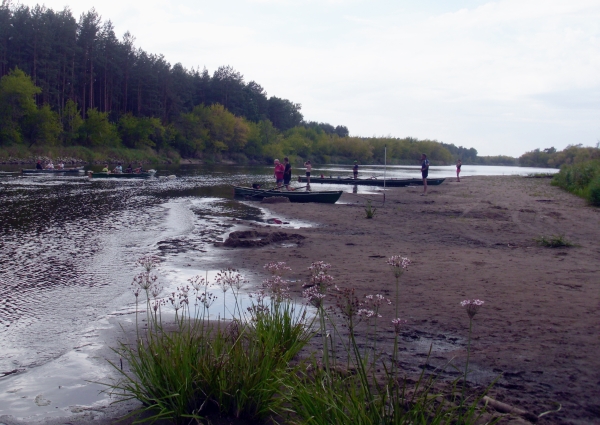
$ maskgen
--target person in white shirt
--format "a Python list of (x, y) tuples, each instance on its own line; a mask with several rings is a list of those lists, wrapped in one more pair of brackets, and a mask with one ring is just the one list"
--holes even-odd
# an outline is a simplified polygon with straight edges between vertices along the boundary
[(304, 164), (304, 165), (306, 168), (306, 172), (307, 184), (310, 185), (310, 178), (312, 166), (310, 160), (307, 160)]

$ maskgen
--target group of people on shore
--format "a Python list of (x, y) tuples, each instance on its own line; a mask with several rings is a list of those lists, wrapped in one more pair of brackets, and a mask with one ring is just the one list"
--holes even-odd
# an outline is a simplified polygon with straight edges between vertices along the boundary
[[(285, 157), (283, 164), (277, 159), (274, 160), (274, 175), (276, 182), (277, 188), (285, 187), (288, 190), (295, 190), (290, 188), (290, 184), (292, 176), (292, 168), (288, 157)], [(424, 189), (421, 196), (425, 196), (427, 193), (427, 180), (430, 163), (425, 152), (421, 156), (421, 171)], [(310, 178), (312, 167), (310, 160), (307, 160), (304, 164), (306, 171), (306, 176), (307, 186), (310, 187)], [(460, 182), (460, 175), (462, 163), (460, 159), (457, 160), (456, 167), (457, 182)], [(357, 161), (354, 161), (353, 170), (353, 178), (358, 180), (358, 173), (359, 167)]]

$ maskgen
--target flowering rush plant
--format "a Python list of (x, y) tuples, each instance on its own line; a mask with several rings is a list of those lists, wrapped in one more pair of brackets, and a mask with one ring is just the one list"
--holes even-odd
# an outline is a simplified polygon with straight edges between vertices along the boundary
[(478, 299), (475, 299), (471, 300), (464, 300), (460, 303), (462, 307), (465, 307), (468, 315), (470, 319), (474, 319), (473, 318), (477, 313), (479, 309), (484, 303), (484, 301)]
[(411, 264), (411, 260), (406, 257), (402, 257), (398, 255), (394, 255), (388, 259), (387, 264), (391, 266), (393, 271), (396, 278), (399, 278), (405, 270), (407, 270), (409, 265)]

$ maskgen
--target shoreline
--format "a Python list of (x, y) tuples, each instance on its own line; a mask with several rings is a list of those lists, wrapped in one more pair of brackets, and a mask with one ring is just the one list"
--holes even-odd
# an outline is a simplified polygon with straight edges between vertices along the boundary
[[(289, 230), (269, 227), (306, 237), (299, 245), (286, 247), (274, 245), (252, 248), (237, 248), (229, 254), (240, 268), (257, 269), (270, 261), (285, 261), (293, 270), (289, 278), (299, 283), (308, 279), (307, 267), (314, 261), (331, 262), (331, 273), (339, 286), (355, 287), (360, 295), (380, 293), (389, 298), (394, 297), (395, 281), (385, 261), (392, 255), (408, 256), (414, 263), (400, 280), (400, 317), (408, 320), (400, 360), (408, 375), (421, 373), (429, 347), (433, 347), (429, 364), (437, 368), (453, 358), (453, 364), (464, 369), (469, 319), (459, 303), (465, 299), (479, 298), (486, 302), (474, 320), (469, 382), (483, 388), (499, 377), (490, 394), (495, 399), (537, 414), (554, 409), (554, 401), (562, 404), (562, 412), (542, 417), (538, 423), (599, 423), (600, 401), (600, 359), (597, 355), (597, 337), (593, 331), (600, 308), (599, 291), (600, 259), (600, 209), (588, 206), (584, 200), (551, 185), (549, 180), (512, 176), (488, 177), (462, 177), (460, 183), (450, 177), (443, 185), (430, 187), (428, 196), (420, 196), (423, 187), (392, 188), (386, 191), (386, 202), (383, 206), (381, 191), (373, 195), (344, 193), (338, 204), (268, 204), (271, 216), (320, 223), (314, 227)], [(537, 245), (535, 239), (543, 236), (561, 235), (576, 246), (565, 248), (549, 248)], [(393, 339), (390, 323), (394, 308), (386, 306), (381, 309), (383, 329), (379, 337), (384, 345)], [(366, 198), (371, 198), (376, 211), (375, 218), (366, 220), (364, 210)], [(297, 285), (291, 290), (294, 296), (301, 297), (301, 286)], [(312, 184), (312, 190), (319, 190), (319, 184)], [(445, 378), (454, 379), (456, 375), (448, 374)]]

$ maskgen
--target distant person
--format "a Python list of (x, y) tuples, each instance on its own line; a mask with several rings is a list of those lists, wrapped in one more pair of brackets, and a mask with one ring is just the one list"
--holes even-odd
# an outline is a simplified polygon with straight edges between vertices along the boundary
[(304, 164), (304, 165), (306, 169), (306, 173), (307, 185), (310, 185), (310, 178), (312, 167), (310, 160), (307, 160)]
[(54, 166), (51, 160), (46, 164), (46, 167), (44, 168), (49, 169), (54, 169)]
[(118, 163), (118, 164), (113, 171), (115, 173), (119, 174), (123, 173), (122, 167), (121, 163)]
[(275, 159), (274, 162), (275, 167), (274, 168), (274, 175), (276, 180), (276, 184), (278, 188), (281, 187), (284, 181), (284, 176), (285, 166), (277, 159)]
[(425, 196), (427, 193), (427, 181), (429, 166), (430, 165), (426, 154), (423, 153), (421, 156), (421, 170), (423, 182), (424, 190), (421, 196)]
[(131, 174), (132, 172), (133, 174), (133, 169), (131, 164), (130, 163), (126, 169), (125, 173)]
[(40, 170), (44, 168), (43, 167), (41, 163), (42, 162), (38, 160), (36, 165), (36, 169)]
[(460, 159), (458, 159), (456, 166), (457, 183), (458, 182), (460, 182), (460, 175), (462, 163)]
[(357, 161), (354, 161), (353, 172), (353, 178), (356, 179), (358, 178), (358, 171), (359, 167)]
[(284, 184), (287, 190), (291, 190), (289, 185), (290, 185), (291, 180), (292, 176), (292, 168), (288, 157), (284, 157), (284, 173), (283, 177), (284, 181)]
[(101, 172), (108, 173), (109, 173), (109, 171), (108, 164), (105, 164), (104, 167)]
[(64, 168), (64, 164), (62, 161), (58, 163), (57, 166), (58, 169), (63, 170)]

